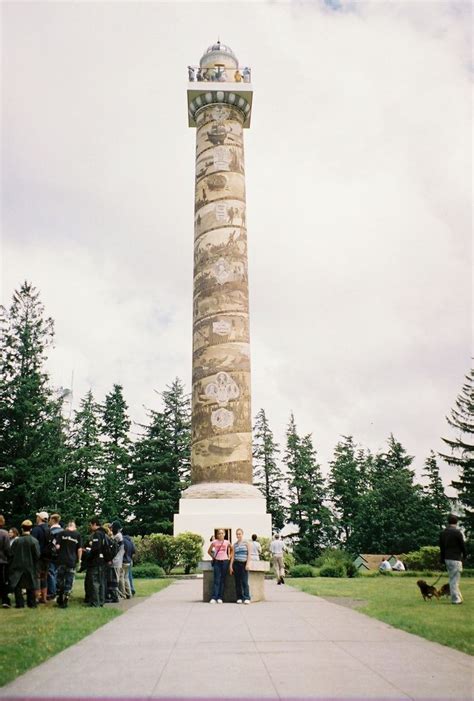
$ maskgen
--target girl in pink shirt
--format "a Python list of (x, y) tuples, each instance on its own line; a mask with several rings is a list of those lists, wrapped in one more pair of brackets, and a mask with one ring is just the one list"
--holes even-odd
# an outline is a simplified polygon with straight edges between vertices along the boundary
[(229, 560), (232, 553), (232, 547), (229, 541), (225, 539), (225, 533), (223, 529), (217, 530), (217, 538), (211, 542), (208, 552), (213, 561), (213, 584), (212, 597), (210, 600), (210, 604), (223, 603), (223, 597), (225, 582), (229, 565)]

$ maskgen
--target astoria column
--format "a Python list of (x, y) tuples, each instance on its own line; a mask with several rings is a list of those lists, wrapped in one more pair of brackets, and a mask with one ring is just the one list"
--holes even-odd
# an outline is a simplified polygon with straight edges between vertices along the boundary
[(247, 243), (243, 130), (250, 127), (252, 96), (249, 67), (239, 67), (237, 58), (229, 47), (218, 42), (207, 49), (197, 67), (188, 66), (188, 125), (196, 128), (193, 319), (191, 485), (181, 496), (179, 512), (175, 517), (175, 534), (187, 530), (202, 534), (206, 543), (217, 528), (227, 528), (229, 536), (234, 537), (236, 528), (241, 527), (249, 538), (252, 531), (265, 536), (271, 535), (271, 518), (265, 511), (265, 501), (261, 493), (252, 483), (252, 431)]

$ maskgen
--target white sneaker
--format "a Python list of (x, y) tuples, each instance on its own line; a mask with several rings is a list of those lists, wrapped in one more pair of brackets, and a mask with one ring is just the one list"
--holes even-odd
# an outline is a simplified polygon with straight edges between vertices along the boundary
[(245, 600), (243, 603), (247, 605), (250, 604), (250, 600)]
[(217, 602), (219, 604), (223, 604), (223, 600), (222, 599), (218, 599)]
[(241, 599), (238, 599), (236, 603), (238, 604), (242, 604), (243, 603)]
[(211, 599), (209, 603), (212, 604), (216, 604), (216, 600), (215, 599)]

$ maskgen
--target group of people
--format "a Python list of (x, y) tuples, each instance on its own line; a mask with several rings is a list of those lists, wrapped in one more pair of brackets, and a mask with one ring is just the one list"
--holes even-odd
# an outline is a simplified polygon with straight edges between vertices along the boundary
[[(257, 535), (253, 534), (250, 541), (244, 540), (244, 531), (240, 527), (236, 531), (236, 540), (234, 544), (225, 538), (225, 529), (218, 529), (215, 538), (213, 535), (208, 549), (208, 554), (211, 558), (213, 570), (213, 577), (212, 592), (210, 604), (223, 604), (224, 591), (227, 574), (234, 575), (236, 598), (236, 604), (250, 605), (251, 597), (249, 587), (249, 571), (251, 567), (251, 563), (260, 560), (261, 548)], [(269, 546), (277, 578), (277, 584), (284, 584), (284, 564), (283, 559), (284, 545), (277, 533)]]
[(135, 550), (133, 540), (122, 532), (121, 522), (115, 521), (110, 526), (102, 525), (97, 516), (91, 519), (89, 525), (90, 536), (84, 541), (73, 519), (63, 525), (59, 514), (50, 515), (45, 511), (37, 512), (35, 526), (28, 518), (21, 523), (21, 533), (15, 528), (6, 531), (4, 517), (0, 514), (0, 595), (2, 608), (11, 608), (10, 594), (14, 594), (15, 608), (25, 608), (24, 592), (26, 592), (26, 606), (30, 608), (53, 601), (61, 608), (67, 608), (75, 578), (76, 568), (80, 564), (80, 571), (85, 571), (85, 603), (90, 606), (97, 607), (116, 602), (121, 598), (131, 598), (135, 593), (131, 566)]
[[(200, 68), (195, 68), (192, 66), (188, 66), (188, 77), (190, 82), (198, 81), (199, 82), (205, 81), (220, 82), (229, 82), (229, 78), (224, 66), (218, 66), (204, 69)], [(244, 82), (249, 83), (251, 74), (249, 67), (244, 67), (242, 70), (236, 69), (230, 82)]]
[(405, 566), (403, 562), (399, 558), (395, 556), (395, 561), (392, 565), (388, 558), (384, 557), (382, 561), (379, 566), (379, 570), (382, 572), (393, 571), (405, 571)]

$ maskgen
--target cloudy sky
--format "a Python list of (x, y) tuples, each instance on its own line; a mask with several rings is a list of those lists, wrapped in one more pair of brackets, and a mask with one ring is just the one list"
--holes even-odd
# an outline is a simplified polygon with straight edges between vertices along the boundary
[(291, 410), (301, 432), (312, 432), (324, 470), (340, 435), (348, 434), (376, 452), (392, 431), (413, 456), (419, 472), (430, 449), (441, 449), (440, 435), (450, 435), (445, 420), (471, 364), (471, 218), (470, 4), (462, 2), (350, 2), (343, 0), (303, 2), (194, 2), (3, 2), (2, 7), (2, 303), (9, 304), (13, 290), (27, 278), (39, 288), (46, 310), (56, 321), (56, 341), (49, 365), (54, 384), (74, 389), (75, 406), (90, 387), (100, 401), (115, 383), (122, 383), (133, 419), (143, 421), (146, 407), (159, 407), (158, 391), (179, 375), (190, 389), (191, 363), (194, 157), (194, 130), (187, 128), (187, 64), (196, 64), (207, 46), (220, 37), (253, 72), (254, 104), (251, 129), (245, 133), (251, 310), (253, 413), (264, 406), (277, 439), (282, 440)]

